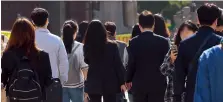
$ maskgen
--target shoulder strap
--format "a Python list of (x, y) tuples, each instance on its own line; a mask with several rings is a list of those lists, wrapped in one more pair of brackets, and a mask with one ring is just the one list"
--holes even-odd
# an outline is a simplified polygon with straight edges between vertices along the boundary
[(205, 39), (199, 48), (194, 57), (190, 63), (191, 66), (193, 66), (196, 62), (198, 58), (199, 58), (203, 51), (203, 47), (207, 44), (208, 40), (210, 39), (212, 35), (209, 35), (209, 36), (205, 38)]
[[(77, 43), (76, 47), (74, 44), (75, 48), (74, 46), (71, 52), (72, 55), (77, 49), (80, 45), (80, 43)], [(68, 59), (70, 58), (69, 56)]]

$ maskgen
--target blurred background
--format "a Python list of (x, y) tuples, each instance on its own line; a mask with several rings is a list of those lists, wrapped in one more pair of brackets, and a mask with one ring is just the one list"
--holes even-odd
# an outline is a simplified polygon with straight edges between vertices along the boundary
[(216, 4), (220, 7), (223, 7), (223, 1), (1, 1), (2, 6), (1, 7), (1, 26), (1, 30), (10, 30), (15, 19), (19, 16), (24, 16), (30, 19), (30, 14), (32, 10), (36, 7), (42, 7), (48, 10), (50, 14), (50, 18), (49, 30), (55, 34), (60, 35), (60, 31), (61, 27), (65, 20), (70, 19), (76, 20), (79, 23), (84, 20), (100, 19), (103, 22), (108, 21), (112, 21), (116, 23), (117, 29), (117, 34), (128, 34), (131, 32), (132, 26), (137, 23), (137, 17), (140, 12), (144, 10), (148, 10), (155, 14), (158, 13), (162, 14), (164, 16), (166, 23), (169, 28), (171, 32), (174, 32), (181, 23), (185, 20), (191, 19), (192, 21), (196, 22), (196, 9), (205, 2), (212, 2)]

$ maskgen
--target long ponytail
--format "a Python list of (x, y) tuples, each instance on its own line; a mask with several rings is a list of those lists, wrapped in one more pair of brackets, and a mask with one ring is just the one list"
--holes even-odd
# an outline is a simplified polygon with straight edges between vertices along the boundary
[(74, 35), (77, 31), (78, 28), (77, 23), (71, 20), (67, 20), (69, 21), (65, 21), (64, 26), (63, 24), (62, 35), (64, 37), (62, 37), (66, 50), (68, 54), (71, 53), (72, 47), (74, 40)]

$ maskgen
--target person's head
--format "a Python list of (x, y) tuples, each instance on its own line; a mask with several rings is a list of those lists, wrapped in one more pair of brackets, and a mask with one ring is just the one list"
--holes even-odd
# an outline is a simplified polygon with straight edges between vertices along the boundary
[(5, 41), (5, 37), (2, 33), (1, 35), (1, 42), (3, 43)]
[(76, 39), (76, 35), (78, 28), (78, 26), (76, 22), (72, 20), (68, 20), (64, 22), (62, 29), (62, 38), (66, 49), (67, 53), (71, 53), (72, 48), (72, 44), (73, 44), (75, 37)]
[(78, 34), (76, 40), (77, 41), (82, 43), (84, 39), (86, 33), (87, 27), (88, 29), (89, 22), (87, 21), (82, 21), (79, 25), (79, 29)]
[(216, 31), (218, 31), (222, 32), (223, 30), (223, 9), (221, 9), (222, 13), (220, 17), (219, 16), (218, 21)]
[(216, 28), (217, 24), (217, 20), (221, 15), (221, 10), (216, 5), (207, 3), (198, 8), (197, 12), (198, 18), (198, 20), (201, 26), (209, 26), (213, 28), (214, 29)]
[(188, 20), (189, 21), (186, 21), (180, 25), (179, 29), (178, 30), (176, 36), (175, 34), (175, 38), (174, 41), (175, 45), (179, 46), (180, 42), (185, 39), (193, 35), (198, 29), (197, 25)]
[(6, 51), (12, 48), (21, 48), (25, 50), (27, 55), (32, 51), (39, 51), (35, 44), (35, 32), (34, 27), (30, 21), (28, 19), (24, 18), (17, 18), (17, 19), (14, 23), (12, 28), (11, 33), (7, 46)]
[(153, 32), (158, 35), (165, 37), (169, 37), (170, 35), (169, 29), (167, 27), (165, 23), (165, 21), (163, 17), (159, 14), (156, 14), (154, 15), (155, 21), (154, 31)]
[(49, 19), (49, 14), (47, 10), (43, 8), (35, 8), (31, 13), (31, 17), (33, 24), (37, 27), (45, 27), (45, 29), (48, 25), (49, 21), (48, 17)]
[(137, 24), (133, 26), (131, 38), (135, 38), (134, 37), (139, 35), (141, 32), (138, 24)]
[(142, 12), (139, 16), (139, 25), (141, 32), (144, 32), (145, 29), (150, 29), (151, 31), (154, 27), (155, 21), (154, 16), (150, 11), (146, 11), (146, 10)]
[(107, 32), (104, 26), (100, 20), (92, 20), (89, 25), (87, 30), (86, 33), (84, 41), (84, 46), (88, 47), (87, 48), (87, 51), (91, 53), (93, 53), (93, 55), (97, 55), (102, 53), (104, 49), (105, 45), (107, 42), (108, 41), (107, 36)]
[(116, 24), (113, 22), (106, 22), (105, 25), (105, 27), (108, 32), (109, 36), (111, 36), (115, 37), (116, 35)]
[(5, 43), (4, 44), (5, 38), (3, 34), (1, 34), (1, 52), (3, 52), (5, 47), (4, 45)]

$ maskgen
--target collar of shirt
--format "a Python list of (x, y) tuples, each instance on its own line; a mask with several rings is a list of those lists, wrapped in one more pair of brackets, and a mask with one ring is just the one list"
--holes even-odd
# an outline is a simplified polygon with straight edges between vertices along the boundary
[(206, 36), (210, 34), (210, 33), (214, 33), (214, 29), (208, 26), (201, 26), (199, 29), (197, 34), (202, 36)]
[(36, 31), (39, 32), (50, 33), (50, 31), (48, 29), (44, 28), (37, 28)]
[(147, 32), (154, 32), (151, 30), (146, 30), (142, 33)]

